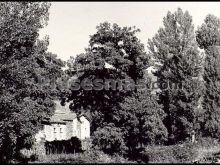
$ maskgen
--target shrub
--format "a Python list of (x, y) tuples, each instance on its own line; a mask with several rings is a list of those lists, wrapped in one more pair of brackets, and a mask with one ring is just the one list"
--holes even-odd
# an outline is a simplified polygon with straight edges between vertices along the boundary
[(118, 153), (123, 154), (126, 149), (126, 147), (125, 143), (123, 139), (124, 139), (122, 131), (120, 128), (114, 127), (114, 125), (110, 125), (110, 124), (101, 128), (99, 128), (95, 131), (93, 135), (93, 139), (92, 143), (95, 149), (96, 148), (97, 150), (101, 150), (108, 154), (114, 155), (112, 154)]
[(56, 140), (49, 142), (51, 141), (47, 141), (45, 142), (46, 152), (48, 154), (53, 154), (70, 153), (80, 152), (82, 151), (82, 147), (81, 142), (77, 137), (72, 137), (71, 139), (67, 140)]
[(34, 157), (34, 153), (32, 149), (28, 149), (24, 148), (20, 150), (18, 156), (18, 160), (23, 162), (24, 163), (29, 161)]

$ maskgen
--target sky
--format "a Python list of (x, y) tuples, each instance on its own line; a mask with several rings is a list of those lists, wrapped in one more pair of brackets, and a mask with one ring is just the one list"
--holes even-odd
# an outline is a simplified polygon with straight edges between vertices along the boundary
[(63, 60), (68, 60), (72, 56), (85, 52), (85, 48), (88, 47), (89, 37), (96, 32), (96, 26), (103, 22), (107, 21), (111, 23), (116, 23), (120, 26), (135, 26), (142, 31), (137, 36), (147, 48), (147, 41), (155, 35), (159, 28), (163, 26), (163, 18), (167, 13), (168, 11), (175, 12), (179, 6), (183, 11), (188, 10), (190, 15), (193, 17), (193, 24), (195, 25), (195, 29), (203, 23), (204, 19), (207, 14), (213, 14), (218, 17), (220, 17), (220, 2), (52, 2), (48, 25), (44, 28), (40, 30), (40, 38), (42, 38), (46, 35), (49, 35), (50, 44), (47, 50), (58, 55), (57, 56)]

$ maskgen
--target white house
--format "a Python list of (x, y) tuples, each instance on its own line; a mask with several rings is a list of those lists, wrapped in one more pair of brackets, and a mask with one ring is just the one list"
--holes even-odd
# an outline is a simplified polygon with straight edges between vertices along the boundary
[(50, 118), (45, 119), (44, 123), (43, 124), (43, 129), (38, 132), (35, 136), (36, 142), (46, 141), (63, 140), (68, 140), (72, 137), (76, 136), (77, 137), (81, 140), (83, 140), (90, 137), (90, 123), (88, 119), (84, 116), (82, 115), (77, 118), (76, 114), (69, 109), (69, 105), (63, 106), (57, 101), (55, 101), (56, 105), (56, 107), (55, 114)]

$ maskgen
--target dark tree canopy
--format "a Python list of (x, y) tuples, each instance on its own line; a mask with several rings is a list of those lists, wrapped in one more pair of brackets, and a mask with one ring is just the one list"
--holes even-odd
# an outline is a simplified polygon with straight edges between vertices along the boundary
[[(142, 78), (144, 74), (144, 69), (147, 68), (148, 59), (144, 51), (143, 45), (134, 34), (139, 31), (134, 28), (126, 27), (122, 28), (115, 24), (111, 25), (106, 22), (97, 27), (97, 33), (91, 36), (89, 47), (85, 54), (81, 54), (76, 57), (75, 64), (71, 66), (74, 67), (76, 71), (77, 79), (81, 81), (87, 79), (93, 81), (96, 79), (101, 79), (104, 81), (107, 79), (120, 80), (127, 79), (131, 79), (135, 81)], [(102, 90), (84, 90), (80, 89), (72, 92), (69, 99), (74, 101), (73, 109), (81, 109), (93, 111), (92, 112), (95, 121), (95, 117), (100, 117), (92, 126), (96, 127), (95, 125), (103, 124), (112, 118), (110, 113), (116, 109), (117, 109), (118, 103), (123, 100), (123, 96), (127, 95), (131, 91), (121, 90), (104, 89)], [(108, 115), (105, 117), (101, 117), (102, 111), (107, 111), (103, 114)], [(110, 68), (106, 67), (106, 65), (113, 66)], [(97, 113), (100, 115), (95, 115)]]
[[(135, 85), (141, 80), (145, 81), (145, 72), (149, 65), (149, 58), (144, 50), (144, 46), (136, 36), (136, 34), (139, 30), (133, 27), (120, 27), (116, 24), (110, 25), (112, 24), (106, 22), (97, 26), (97, 32), (91, 36), (88, 49), (86, 49), (86, 53), (78, 55), (73, 63), (71, 58), (69, 61), (69, 74), (72, 70), (72, 74), (76, 77), (72, 79), (73, 82), (69, 92), (68, 100), (71, 100), (73, 104), (71, 108), (79, 113), (86, 112), (92, 120), (92, 134), (94, 138), (93, 144), (98, 146), (107, 152), (109, 152), (108, 146), (103, 146), (102, 142), (105, 143), (109, 142), (115, 148), (114, 152), (119, 152), (118, 149), (121, 148), (125, 149), (124, 145), (129, 146), (130, 144), (130, 150), (145, 143), (151, 142), (158, 138), (158, 141), (166, 139), (166, 129), (158, 133), (158, 137), (151, 136), (149, 140), (143, 137), (144, 136), (153, 133), (152, 127), (155, 126), (155, 130), (163, 128), (163, 125), (159, 127), (158, 123), (162, 123), (161, 119), (156, 117), (160, 108), (157, 104), (156, 99), (150, 96), (150, 91), (145, 91), (149, 94), (143, 96), (139, 92)], [(117, 83), (116, 80), (125, 80), (131, 82), (130, 88), (125, 88), (119, 89), (116, 83), (116, 89), (111, 88), (107, 89), (107, 88), (87, 90), (80, 88), (78, 90), (74, 90), (76, 81), (81, 82), (86, 79), (92, 82), (98, 79), (105, 80), (110, 79)], [(155, 124), (153, 121), (148, 123), (140, 115), (152, 116), (148, 118), (156, 119)], [(115, 138), (111, 140), (102, 134), (107, 131)], [(124, 141), (117, 142), (119, 136)], [(139, 137), (145, 130), (145, 135)], [(89, 86), (91, 87), (97, 86), (93, 84)], [(129, 110), (126, 108), (128, 107), (132, 108)], [(131, 102), (127, 101), (131, 98)]]

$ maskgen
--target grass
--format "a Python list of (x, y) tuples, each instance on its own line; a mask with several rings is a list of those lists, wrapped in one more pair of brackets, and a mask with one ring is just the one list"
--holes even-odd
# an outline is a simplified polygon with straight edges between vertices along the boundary
[(196, 161), (202, 163), (210, 163), (217, 162), (217, 159), (220, 159), (220, 143), (218, 139), (206, 138), (202, 138), (197, 141), (197, 142), (193, 144), (190, 142), (186, 142), (182, 144), (177, 145), (161, 146), (147, 146), (143, 155), (148, 156), (149, 162), (150, 163), (191, 163)]
[(122, 157), (118, 156), (110, 156), (100, 151), (94, 151), (94, 150), (92, 151), (83, 153), (69, 154), (57, 154), (43, 155), (38, 158), (38, 160), (29, 163), (68, 163), (74, 164), (93, 163), (133, 163)]
[(150, 163), (188, 163), (192, 162), (193, 158), (195, 157), (197, 153), (195, 149), (191, 146), (188, 144), (181, 144), (183, 145), (178, 145), (160, 146), (151, 146), (146, 148), (144, 154), (144, 155), (148, 156), (149, 162)]
[[(217, 156), (218, 157), (220, 157), (220, 142), (216, 139), (207, 138), (203, 138), (204, 139), (201, 139), (200, 143), (199, 141), (196, 147), (198, 154), (196, 158), (195, 159), (195, 160), (199, 160), (202, 163), (212, 163), (217, 161)], [(218, 158), (219, 160), (220, 158)]]
[[(220, 156), (220, 143), (217, 139), (205, 138), (201, 138), (198, 142), (193, 144), (189, 142), (186, 142), (182, 144), (165, 146), (147, 146), (141, 156), (143, 159), (148, 157), (149, 163), (191, 163), (197, 161), (201, 163), (211, 163), (216, 162), (218, 155)], [(69, 154), (57, 154), (40, 156), (37, 161), (31, 162), (32, 163), (69, 163), (73, 164), (92, 163), (137, 163), (126, 159), (120, 156), (111, 156), (104, 153), (100, 151), (94, 150), (90, 150), (92, 151), (87, 151), (83, 153)]]

